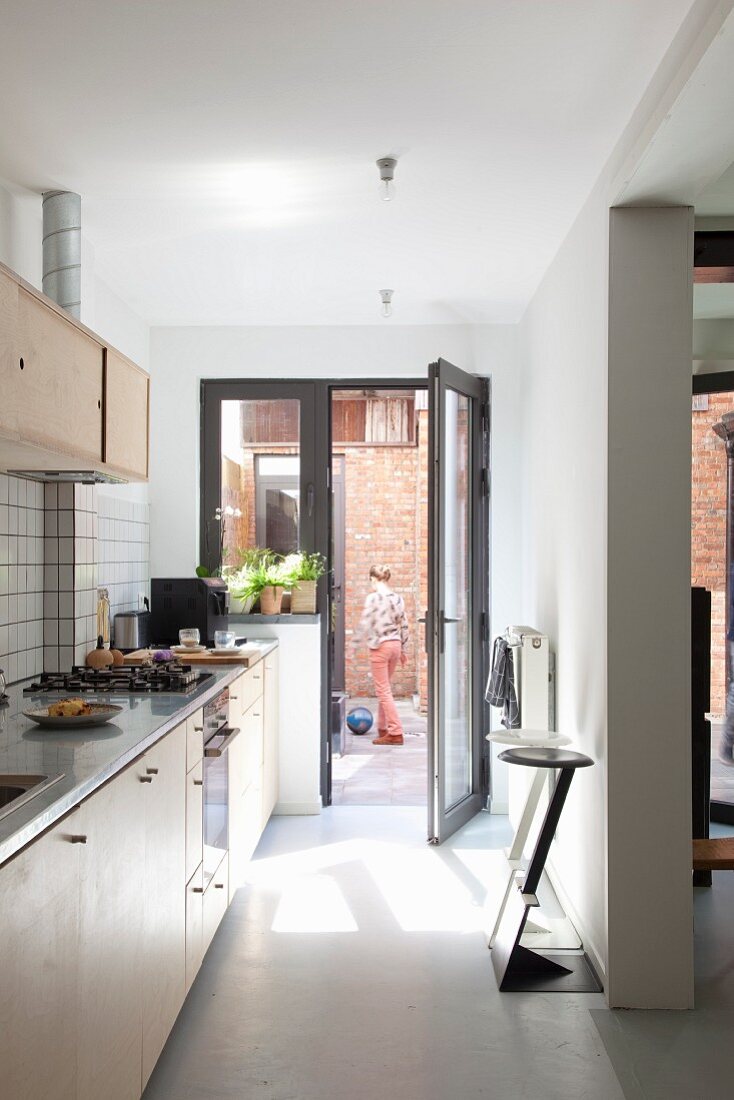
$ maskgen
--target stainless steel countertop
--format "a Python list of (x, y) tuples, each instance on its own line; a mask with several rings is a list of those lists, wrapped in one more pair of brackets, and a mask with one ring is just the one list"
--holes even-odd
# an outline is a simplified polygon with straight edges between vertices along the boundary
[[(64, 693), (23, 695), (23, 688), (29, 686), (32, 679), (8, 687), (9, 705), (0, 708), (0, 773), (64, 774), (61, 779), (0, 819), (0, 865), (6, 861), (190, 715), (243, 672), (242, 666), (218, 666), (200, 668), (213, 674), (202, 686), (189, 695), (169, 694), (138, 695), (122, 694), (85, 695), (86, 699), (123, 705), (124, 709), (117, 719), (99, 727), (71, 729), (64, 731), (43, 730), (25, 717), (22, 712), (63, 697)], [(249, 643), (261, 646), (260, 661), (278, 645), (277, 639)]]

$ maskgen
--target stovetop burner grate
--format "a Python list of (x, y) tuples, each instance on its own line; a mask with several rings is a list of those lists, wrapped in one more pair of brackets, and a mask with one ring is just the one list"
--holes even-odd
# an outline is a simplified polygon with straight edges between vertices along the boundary
[(122, 665), (101, 669), (92, 669), (85, 666), (73, 666), (70, 673), (42, 673), (40, 678), (22, 691), (24, 695), (60, 691), (84, 694), (103, 693), (127, 693), (140, 694), (171, 693), (184, 694), (193, 690), (206, 680), (211, 678), (211, 673), (197, 672), (191, 666), (174, 662), (164, 662), (156, 665)]

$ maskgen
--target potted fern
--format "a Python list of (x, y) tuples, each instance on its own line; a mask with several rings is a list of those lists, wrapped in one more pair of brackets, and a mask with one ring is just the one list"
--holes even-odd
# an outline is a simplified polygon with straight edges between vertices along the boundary
[(296, 613), (316, 613), (317, 583), (319, 579), (326, 571), (326, 563), (324, 557), (319, 553), (302, 553), (289, 555), (284, 562), (284, 570), (287, 575), (287, 583), (291, 590), (291, 612)]
[(249, 569), (238, 591), (239, 597), (245, 601), (252, 597), (253, 601), (259, 599), (261, 613), (267, 615), (280, 614), (283, 592), (288, 583), (289, 578), (284, 568), (284, 562), (275, 558), (273, 554), (268, 551), (268, 556)]
[(248, 581), (251, 574), (261, 563), (274, 560), (274, 554), (268, 549), (257, 547), (253, 548), (238, 548), (235, 552), (236, 564), (228, 567), (222, 572), (230, 594), (230, 612), (237, 614), (245, 614), (250, 613), (257, 599), (257, 595), (249, 594)]

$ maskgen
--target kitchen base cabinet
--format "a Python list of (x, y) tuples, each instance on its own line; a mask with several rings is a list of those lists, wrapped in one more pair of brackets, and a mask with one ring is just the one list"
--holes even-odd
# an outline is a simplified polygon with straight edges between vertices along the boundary
[(187, 774), (186, 781), (186, 853), (185, 882), (189, 881), (203, 859), (203, 762), (199, 761)]
[(203, 862), (193, 874), (186, 887), (186, 992), (188, 993), (201, 965), (203, 957), (203, 903), (204, 885)]
[(272, 813), (278, 798), (279, 780), (279, 655), (277, 649), (267, 654), (264, 660), (264, 689), (263, 702), (264, 724), (262, 804), (262, 827), (264, 828)]
[(139, 770), (143, 781), (145, 806), (145, 850), (144, 859), (142, 1009), (143, 1016), (142, 1083), (145, 1087), (185, 998), (186, 927), (184, 892), (186, 860), (186, 739), (183, 727), (179, 727), (152, 747), (142, 759)]
[(58, 1100), (77, 1100), (77, 1022), (75, 1010), (78, 978), (79, 921), (79, 870), (81, 845), (70, 842), (79, 829), (79, 811), (74, 811), (0, 870), (0, 1095), (18, 1100), (38, 1100), (43, 1097)]
[(145, 769), (141, 764), (128, 767), (84, 802), (77, 813), (79, 834), (86, 839), (80, 847), (81, 857), (79, 941), (79, 998), (77, 1018), (78, 1100), (137, 1100), (141, 1093), (143, 944), (145, 821), (147, 785), (140, 781)]
[(206, 952), (221, 921), (228, 907), (229, 902), (228, 883), (228, 856), (225, 854), (217, 869), (205, 886), (203, 898), (203, 954)]

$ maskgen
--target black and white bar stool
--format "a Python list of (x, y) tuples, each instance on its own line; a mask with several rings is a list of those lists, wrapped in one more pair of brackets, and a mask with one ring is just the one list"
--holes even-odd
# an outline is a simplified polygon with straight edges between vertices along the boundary
[(556, 828), (576, 769), (593, 765), (593, 760), (582, 754), (562, 749), (542, 747), (507, 748), (498, 758), (510, 764), (540, 769), (551, 769), (557, 772), (557, 780), (525, 876), (510, 893), (500, 919), (492, 952), (492, 962), (500, 991), (598, 992), (601, 987), (587, 958), (582, 954), (547, 955), (530, 950), (520, 944), (530, 910), (539, 906), (536, 893)]
[[(508, 875), (504, 896), (496, 915), (492, 931), (489, 935), (488, 942), (490, 949), (494, 946), (499, 926), (517, 875), (524, 869), (523, 857), (533, 823), (550, 776), (547, 768), (534, 770), (525, 801), (511, 845), (505, 852), (508, 862)], [(531, 747), (562, 748), (572, 744), (569, 737), (555, 731), (516, 728), (491, 731), (486, 737), (487, 742), (508, 747)], [(578, 947), (581, 943), (566, 918), (552, 922), (563, 927), (562, 941), (554, 946)], [(529, 921), (525, 925), (525, 933), (535, 933), (549, 939), (551, 928), (547, 922)]]

